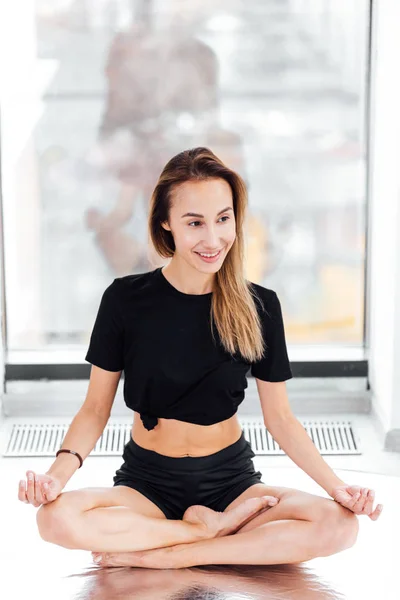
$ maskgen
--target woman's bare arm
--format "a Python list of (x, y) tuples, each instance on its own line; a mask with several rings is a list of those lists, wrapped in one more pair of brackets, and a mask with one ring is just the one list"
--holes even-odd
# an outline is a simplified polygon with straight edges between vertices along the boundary
[[(91, 371), (89, 386), (85, 401), (80, 409), (73, 419), (60, 447), (78, 452), (84, 460), (90, 454), (108, 422), (122, 371), (114, 372), (105, 370), (93, 365)], [(79, 461), (77, 457), (68, 453), (61, 453), (52, 464), (46, 474), (51, 475), (58, 479), (64, 487), (68, 481), (79, 467)]]
[[(73, 450), (79, 453), (83, 460), (89, 455), (105, 428), (108, 418), (103, 417), (82, 407), (78, 412), (73, 419), (61, 445), (62, 448)], [(79, 467), (80, 463), (77, 457), (69, 453), (61, 453), (52, 464), (46, 474), (54, 477), (59, 480), (63, 488), (68, 481)]]

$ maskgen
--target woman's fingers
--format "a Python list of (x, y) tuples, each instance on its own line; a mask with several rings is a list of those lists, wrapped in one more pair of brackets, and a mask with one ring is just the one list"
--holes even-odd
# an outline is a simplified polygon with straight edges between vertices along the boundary
[(37, 494), (37, 489), (39, 485), (35, 483), (35, 473), (32, 471), (27, 471), (28, 484), (27, 485), (27, 491), (26, 493), (29, 503), (36, 507), (40, 506), (40, 502), (38, 501)]
[(359, 502), (360, 496), (361, 495), (360, 492), (356, 492), (353, 496), (349, 501), (348, 504), (348, 508), (350, 508), (353, 512), (357, 513), (358, 511)]
[(39, 477), (35, 473), (35, 496), (38, 503), (43, 504), (44, 500), (44, 495), (43, 497), (42, 489), (43, 483), (39, 481)]
[(35, 490), (34, 475), (32, 471), (28, 471), (26, 472), (27, 478), (27, 491), (26, 493), (29, 503), (34, 504), (35, 500)]
[(349, 502), (349, 508), (356, 513), (359, 511), (360, 507), (361, 489), (360, 491), (355, 493)]
[(43, 483), (43, 492), (45, 500), (45, 502), (49, 502), (52, 501), (52, 492), (50, 488), (49, 483)]
[(361, 514), (365, 514), (369, 516), (370, 516), (376, 512), (376, 508), (374, 512), (373, 505), (375, 497), (375, 492), (372, 490), (367, 489), (369, 488), (365, 488), (362, 497), (363, 501), (363, 505), (361, 509)]
[(378, 504), (375, 509), (369, 516), (373, 521), (376, 521), (379, 517), (382, 511), (383, 507), (383, 505), (382, 504)]
[(368, 488), (362, 488), (358, 486), (348, 486), (343, 494), (342, 494), (340, 489), (336, 495), (335, 500), (340, 502), (342, 505), (351, 510), (356, 514), (361, 514), (368, 515), (372, 520), (376, 521), (379, 517), (383, 508), (383, 504), (378, 504), (374, 511), (373, 506), (375, 499), (375, 491)]
[(378, 519), (381, 513), (383, 508), (383, 504), (378, 504), (373, 511), (373, 505), (375, 497), (375, 494), (373, 490), (368, 490), (368, 488), (363, 488), (358, 495), (357, 493), (351, 503), (351, 509), (357, 514), (365, 514), (369, 516), (374, 521)]
[(363, 510), (363, 514), (365, 514), (369, 515), (373, 512), (374, 492), (373, 490), (367, 490), (366, 502), (365, 502)]
[(52, 496), (55, 495), (49, 484), (42, 480), (41, 476), (32, 471), (26, 471), (27, 481), (23, 480), (19, 481), (18, 496), (19, 500), (25, 503), (31, 504), (36, 508), (43, 504), (49, 503), (53, 500)]
[(357, 513), (362, 513), (364, 509), (367, 498), (367, 488), (362, 488), (359, 493), (358, 500), (355, 505), (355, 510), (356, 508)]
[(20, 480), (19, 484), (18, 493), (18, 499), (23, 502), (25, 503), (29, 503), (29, 502), (26, 495), (26, 485), (25, 480)]

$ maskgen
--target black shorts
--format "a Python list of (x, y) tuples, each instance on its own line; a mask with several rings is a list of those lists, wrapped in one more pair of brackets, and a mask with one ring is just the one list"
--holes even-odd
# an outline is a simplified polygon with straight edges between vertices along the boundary
[(252, 459), (255, 455), (249, 443), (242, 432), (241, 437), (234, 443), (213, 454), (199, 457), (170, 457), (141, 447), (131, 438), (124, 448), (122, 466), (117, 470), (113, 479), (114, 486), (124, 485), (137, 490), (158, 506), (168, 519), (181, 519), (186, 509), (191, 505), (199, 504), (221, 512), (236, 498), (250, 486), (261, 482), (261, 471), (255, 471)]

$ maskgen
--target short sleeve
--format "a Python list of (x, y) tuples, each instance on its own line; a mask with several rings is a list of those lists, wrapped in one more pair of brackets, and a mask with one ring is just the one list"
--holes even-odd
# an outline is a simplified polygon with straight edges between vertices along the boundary
[(117, 292), (118, 281), (114, 280), (112, 284), (105, 290), (102, 296), (90, 339), (89, 347), (85, 359), (86, 361), (103, 369), (110, 371), (119, 371), (124, 369), (124, 333)]
[(287, 351), (284, 326), (280, 302), (276, 293), (271, 290), (272, 295), (268, 296), (268, 300), (263, 300), (264, 309), (261, 312), (262, 328), (266, 349), (263, 357), (259, 360), (251, 364), (250, 373), (255, 377), (265, 381), (276, 382), (288, 380), (293, 377)]

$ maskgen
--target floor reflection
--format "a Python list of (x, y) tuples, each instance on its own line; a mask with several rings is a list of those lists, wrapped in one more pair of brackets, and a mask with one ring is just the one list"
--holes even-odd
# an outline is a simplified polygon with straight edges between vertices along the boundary
[(283, 599), (300, 600), (332, 600), (345, 598), (342, 594), (333, 589), (304, 564), (261, 567), (246, 565), (207, 566), (173, 570), (144, 569), (123, 567), (107, 569), (95, 569), (85, 574), (76, 576), (85, 579), (78, 596), (87, 600), (107, 600), (114, 598), (153, 600), (254, 600), (262, 599), (279, 600)]

